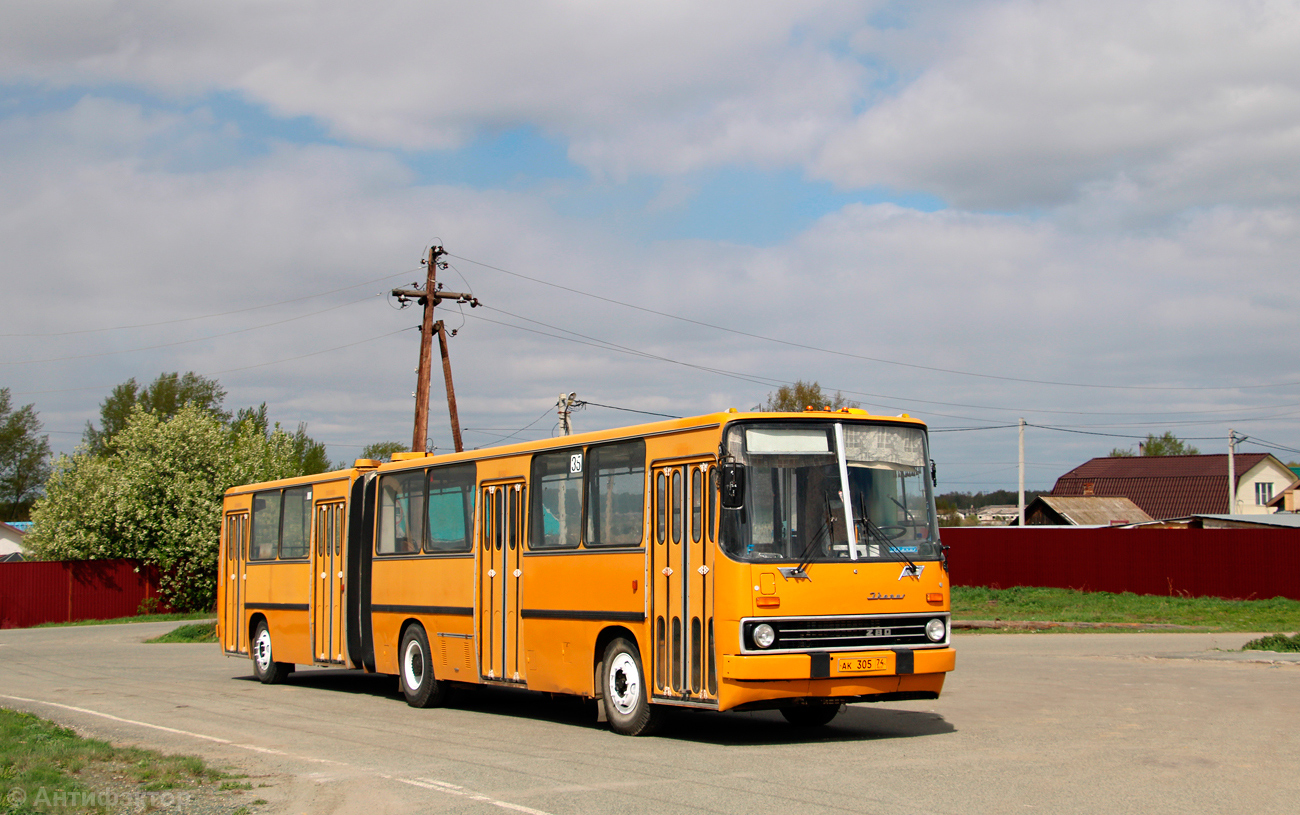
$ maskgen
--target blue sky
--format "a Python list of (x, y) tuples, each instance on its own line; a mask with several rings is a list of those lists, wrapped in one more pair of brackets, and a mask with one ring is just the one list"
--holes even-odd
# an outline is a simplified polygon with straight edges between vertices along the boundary
[[(444, 316), (460, 330), (452, 345), (466, 439), (479, 446), (528, 426), (524, 438), (553, 433), (555, 394), (572, 391), (595, 403), (679, 415), (759, 403), (782, 383), (811, 378), (880, 412), (909, 412), (933, 423), (943, 489), (986, 490), (1015, 484), (1015, 421), (1029, 420), (1030, 486), (1042, 488), (1080, 461), (1168, 429), (1218, 453), (1230, 426), (1265, 444), (1300, 450), (1300, 366), (1294, 353), (1300, 214), (1300, 11), (1295, 2), (730, 3), (630, 3), (614, 8), (556, 0), (451, 9), (399, 1), (377, 16), (347, 3), (138, 7), (131, 3), (11, 5), (0, 11), (0, 261), (8, 310), (0, 386), (37, 407), (57, 449), (70, 450), (112, 384), (178, 369), (217, 376), (232, 408), (266, 400), (275, 419), (302, 422), (342, 460), (370, 441), (409, 438), (415, 344), (412, 312), (399, 312), (382, 292), (420, 277), (419, 260), (435, 238), (453, 254), (446, 285), (472, 288), (487, 308)], [(621, 425), (636, 414), (588, 407), (577, 426)], [(435, 414), (434, 443), (451, 443)]]

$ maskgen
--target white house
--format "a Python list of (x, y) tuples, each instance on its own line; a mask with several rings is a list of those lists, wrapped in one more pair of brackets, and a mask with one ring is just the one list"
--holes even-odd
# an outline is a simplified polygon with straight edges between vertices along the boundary
[(1236, 497), (1236, 503), (1232, 514), (1270, 514), (1277, 510), (1277, 506), (1270, 506), (1274, 498), (1288, 488), (1294, 480), (1294, 473), (1274, 456), (1270, 455), (1256, 463), (1239, 476)]
[(0, 558), (16, 553), (26, 554), (22, 545), (22, 541), (26, 533), (8, 523), (0, 522)]

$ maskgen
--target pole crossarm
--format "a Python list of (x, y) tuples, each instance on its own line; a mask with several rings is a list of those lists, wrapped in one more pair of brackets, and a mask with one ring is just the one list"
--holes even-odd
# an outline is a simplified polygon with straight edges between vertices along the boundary
[(416, 400), (414, 429), (411, 449), (416, 452), (425, 452), (427, 448), (428, 406), (432, 358), (432, 341), (435, 333), (439, 341), (453, 439), (457, 453), (463, 449), (452, 379), (446, 331), (442, 321), (433, 322), (434, 308), (443, 301), (453, 301), (459, 304), (469, 304), (472, 308), (480, 305), (479, 299), (468, 293), (443, 291), (437, 282), (436, 273), (440, 266), (445, 267), (438, 259), (446, 252), (440, 245), (434, 245), (429, 250), (428, 260), (424, 261), (427, 275), (424, 287), (394, 288), (391, 293), (404, 308), (412, 300), (416, 300), (423, 309), (419, 363), (417, 369), (417, 388), (414, 394)]
[[(446, 300), (451, 300), (459, 304), (469, 304), (472, 308), (480, 305), (479, 300), (471, 294), (455, 292), (435, 291), (433, 298), (435, 306)], [(391, 290), (391, 294), (399, 299), (399, 302), (403, 302), (407, 299), (415, 299), (421, 307), (426, 304), (427, 292), (420, 288), (395, 288)]]

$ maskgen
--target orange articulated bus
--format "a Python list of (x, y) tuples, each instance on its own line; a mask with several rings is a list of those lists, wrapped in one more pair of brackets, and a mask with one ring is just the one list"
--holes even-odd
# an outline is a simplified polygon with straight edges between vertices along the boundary
[(351, 470), (234, 488), (224, 497), (218, 637), (226, 655), (251, 657), (254, 673), (262, 682), (280, 682), (297, 665), (333, 666), (396, 675), (406, 700), (417, 708), (442, 704), (456, 684), (493, 685), (596, 698), (613, 730), (632, 736), (652, 732), (669, 705), (725, 710), (778, 709), (792, 724), (827, 724), (847, 702), (936, 699), (956, 661), (950, 642), (950, 584), (935, 517), (926, 427), (918, 420), (849, 410), (794, 413), (721, 413), (448, 455), (398, 454), (390, 464), (361, 461)]

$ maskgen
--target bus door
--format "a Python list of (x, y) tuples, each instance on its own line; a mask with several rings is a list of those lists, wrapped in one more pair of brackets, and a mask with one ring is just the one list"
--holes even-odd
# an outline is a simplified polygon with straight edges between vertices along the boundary
[(654, 653), (652, 672), (656, 696), (707, 702), (717, 697), (712, 636), (713, 580), (713, 548), (709, 545), (711, 516), (708, 498), (711, 460), (656, 465), (653, 469), (652, 602)]
[(316, 503), (314, 511), (312, 562), (313, 582), (312, 623), (314, 660), (318, 663), (344, 663), (343, 603), (344, 567), (342, 548), (345, 531), (345, 503), (340, 500)]
[(523, 651), (520, 639), (520, 610), (522, 575), (522, 552), (525, 542), (524, 509), (526, 505), (524, 482), (516, 481), (482, 487), (480, 497), (479, 602), (478, 640), (480, 655), (480, 673), (484, 679), (526, 682), (525, 669), (520, 657)]
[(224, 605), (222, 613), (223, 650), (233, 653), (247, 653), (246, 639), (247, 633), (243, 629), (243, 596), (246, 583), (246, 538), (249, 514), (245, 511), (225, 515), (225, 526), (224, 559), (222, 571), (224, 578)]

